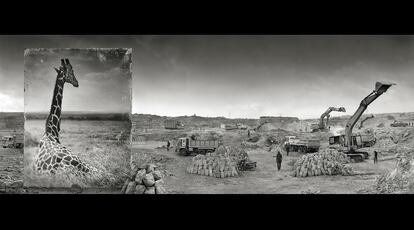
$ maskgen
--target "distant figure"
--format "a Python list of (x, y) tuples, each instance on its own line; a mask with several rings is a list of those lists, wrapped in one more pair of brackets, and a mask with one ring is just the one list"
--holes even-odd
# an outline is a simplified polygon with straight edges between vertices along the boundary
[(288, 156), (290, 149), (290, 144), (288, 144), (290, 143), (286, 144), (286, 148), (287, 156)]
[(282, 154), (280, 152), (279, 150), (276, 156), (276, 160), (277, 166), (278, 171), (280, 171), (282, 160)]
[(248, 138), (250, 138), (250, 130), (248, 130)]
[(377, 164), (378, 159), (378, 155), (377, 151), (374, 151), (374, 164)]
[(167, 143), (167, 151), (169, 151), (170, 145), (170, 140), (168, 140)]
[(330, 130), (330, 126), (329, 125), (328, 130)]

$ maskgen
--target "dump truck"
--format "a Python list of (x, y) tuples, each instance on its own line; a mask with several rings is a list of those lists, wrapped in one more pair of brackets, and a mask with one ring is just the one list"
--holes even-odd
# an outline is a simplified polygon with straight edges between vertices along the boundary
[[(388, 90), (395, 83), (380, 82), (376, 82), (374, 90), (360, 102), (360, 104), (358, 108), (348, 121), (345, 127), (345, 135), (333, 136), (329, 137), (330, 148), (334, 148), (339, 151), (343, 152), (356, 162), (361, 161), (368, 159), (369, 155), (366, 151), (358, 151), (359, 148), (362, 148), (365, 136), (362, 134), (354, 134), (352, 131), (354, 126), (367, 108), (372, 102)], [(339, 144), (339, 146), (336, 145)]]
[(308, 153), (318, 152), (320, 147), (320, 140), (316, 139), (300, 139), (295, 136), (286, 136), (286, 140), (284, 143), (285, 150), (288, 145), (289, 147), (289, 151), (293, 152)]
[(394, 120), (395, 121), (391, 124), (389, 125), (392, 127), (407, 127), (409, 124), (408, 123)]
[(180, 129), (184, 128), (184, 124), (180, 121), (176, 120), (167, 120), (165, 121), (164, 122), (164, 128), (167, 129)]
[(226, 124), (225, 127), (226, 130), (235, 130), (240, 128), (236, 125), (234, 124)]
[(237, 123), (237, 128), (239, 129), (246, 130), (248, 127), (245, 125), (241, 123)]
[(217, 149), (219, 145), (219, 141), (217, 140), (193, 140), (193, 139), (189, 137), (185, 137), (183, 138), (179, 138), (176, 144), (175, 152), (179, 153), (180, 155), (187, 156), (193, 153), (200, 154), (204, 154), (208, 153), (213, 152)]
[(3, 148), (23, 148), (24, 144), (23, 145), (24, 141), (23, 135), (19, 134), (15, 134), (17, 135), (7, 136), (3, 136), (2, 141)]
[[(353, 134), (352, 137), (353, 141), (354, 139), (355, 147), (357, 148), (361, 148), (370, 147), (374, 145), (376, 141), (376, 139), (374, 135), (372, 134)], [(344, 145), (344, 136), (346, 135), (342, 135), (338, 136), (330, 136), (329, 139), (329, 147), (331, 148), (337, 149), (341, 148), (339, 147)]]

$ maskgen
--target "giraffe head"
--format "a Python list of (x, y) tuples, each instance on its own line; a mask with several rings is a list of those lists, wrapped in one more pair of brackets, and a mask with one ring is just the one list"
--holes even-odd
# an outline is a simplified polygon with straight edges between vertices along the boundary
[(63, 77), (64, 82), (67, 82), (71, 84), (75, 87), (78, 87), (79, 85), (77, 80), (74, 74), (73, 68), (68, 59), (61, 59), (61, 65), (58, 70), (56, 67), (55, 69), (59, 75), (62, 75)]

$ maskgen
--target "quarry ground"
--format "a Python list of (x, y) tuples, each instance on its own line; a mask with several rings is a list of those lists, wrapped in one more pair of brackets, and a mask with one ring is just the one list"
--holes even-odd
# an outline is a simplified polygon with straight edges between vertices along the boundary
[(290, 153), (289, 156), (283, 155), (282, 169), (277, 172), (275, 160), (272, 153), (264, 149), (249, 150), (248, 152), (250, 159), (257, 162), (257, 169), (254, 171), (245, 171), (238, 177), (223, 179), (186, 173), (186, 168), (191, 160), (191, 156), (184, 157), (179, 155), (172, 150), (168, 150), (156, 147), (164, 144), (164, 142), (137, 142), (133, 144), (132, 153), (139, 155), (144, 153), (164, 157), (170, 159), (165, 163), (165, 167), (172, 175), (166, 181), (167, 192), (179, 194), (183, 193), (188, 194), (286, 194), (299, 194), (305, 192), (313, 192), (333, 194), (343, 194), (370, 193), (374, 182), (377, 176), (390, 170), (395, 166), (394, 160), (379, 160), (378, 164), (374, 165), (372, 160), (367, 160), (360, 163), (353, 163), (352, 166), (359, 175), (349, 176), (320, 176), (314, 177), (298, 178), (291, 176), (292, 168), (289, 162), (300, 157), (300, 153)]
[[(414, 149), (414, 127), (391, 127), (390, 124), (396, 119), (400, 120), (413, 121), (413, 114), (390, 114), (378, 115), (373, 119), (365, 121), (363, 129), (354, 128), (353, 132), (362, 132), (369, 129), (374, 132), (377, 140), (375, 145), (364, 150), (371, 154), (370, 159), (357, 163), (349, 163), (356, 174), (349, 176), (321, 176), (298, 178), (292, 176), (292, 168), (294, 161), (301, 157), (302, 153), (291, 153), (286, 157), (286, 152), (282, 152), (283, 158), (281, 171), (277, 171), (274, 155), (263, 142), (269, 136), (283, 137), (287, 135), (294, 135), (301, 138), (318, 138), (321, 142), (321, 150), (328, 147), (328, 137), (333, 134), (338, 135), (345, 125), (349, 117), (333, 119), (330, 131), (324, 132), (310, 133), (309, 127), (311, 123), (317, 123), (318, 119), (308, 120), (286, 124), (270, 124), (252, 135), (260, 135), (259, 141), (252, 143), (254, 147), (245, 149), (251, 160), (257, 162), (257, 168), (253, 171), (243, 171), (239, 177), (217, 178), (188, 173), (186, 169), (191, 160), (192, 156), (181, 156), (174, 152), (174, 147), (168, 151), (163, 147), (167, 140), (175, 141), (178, 137), (189, 136), (195, 133), (202, 134), (214, 133), (222, 138), (224, 145), (233, 146), (239, 146), (248, 139), (246, 130), (227, 130), (221, 129), (214, 118), (188, 118), (182, 119), (186, 125), (185, 130), (164, 130), (161, 121), (157, 123), (152, 122), (150, 127), (144, 125), (143, 119), (137, 119), (141, 122), (135, 124), (136, 131), (133, 135), (132, 158), (139, 158), (143, 155), (148, 155), (154, 158), (162, 158), (164, 166), (172, 175), (165, 180), (167, 191), (171, 193), (184, 194), (294, 194), (309, 193), (332, 194), (363, 194), (376, 193), (374, 187), (377, 177), (393, 170), (396, 166), (396, 154)], [(373, 150), (379, 151), (379, 160), (377, 165), (373, 163)], [(249, 121), (248, 126), (254, 128), (254, 121)]]

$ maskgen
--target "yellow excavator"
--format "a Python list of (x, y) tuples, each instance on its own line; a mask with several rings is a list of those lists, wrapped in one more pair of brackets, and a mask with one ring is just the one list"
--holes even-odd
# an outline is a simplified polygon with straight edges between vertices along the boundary
[[(330, 107), (321, 115), (319, 124), (312, 124), (311, 127), (312, 132), (316, 132), (320, 130), (322, 130), (320, 131), (326, 130), (327, 127), (329, 127), (329, 119), (330, 115), (329, 114), (333, 111), (342, 112), (346, 112), (346, 111), (344, 107), (335, 108), (337, 107)], [(324, 120), (325, 116), (327, 118), (326, 124), (325, 126)]]
[(358, 139), (362, 136), (353, 134), (352, 131), (354, 126), (367, 108), (369, 104), (370, 104), (377, 98), (388, 90), (395, 83), (376, 82), (374, 90), (367, 96), (361, 101), (359, 106), (355, 113), (351, 116), (347, 123), (345, 127), (345, 134), (338, 136), (333, 136), (329, 137), (329, 141), (330, 147), (334, 147), (334, 145), (339, 144), (338, 150), (346, 154), (355, 161), (363, 161), (363, 159), (367, 159), (370, 155), (366, 152), (362, 151), (356, 151), (363, 146), (359, 144), (363, 141)]

